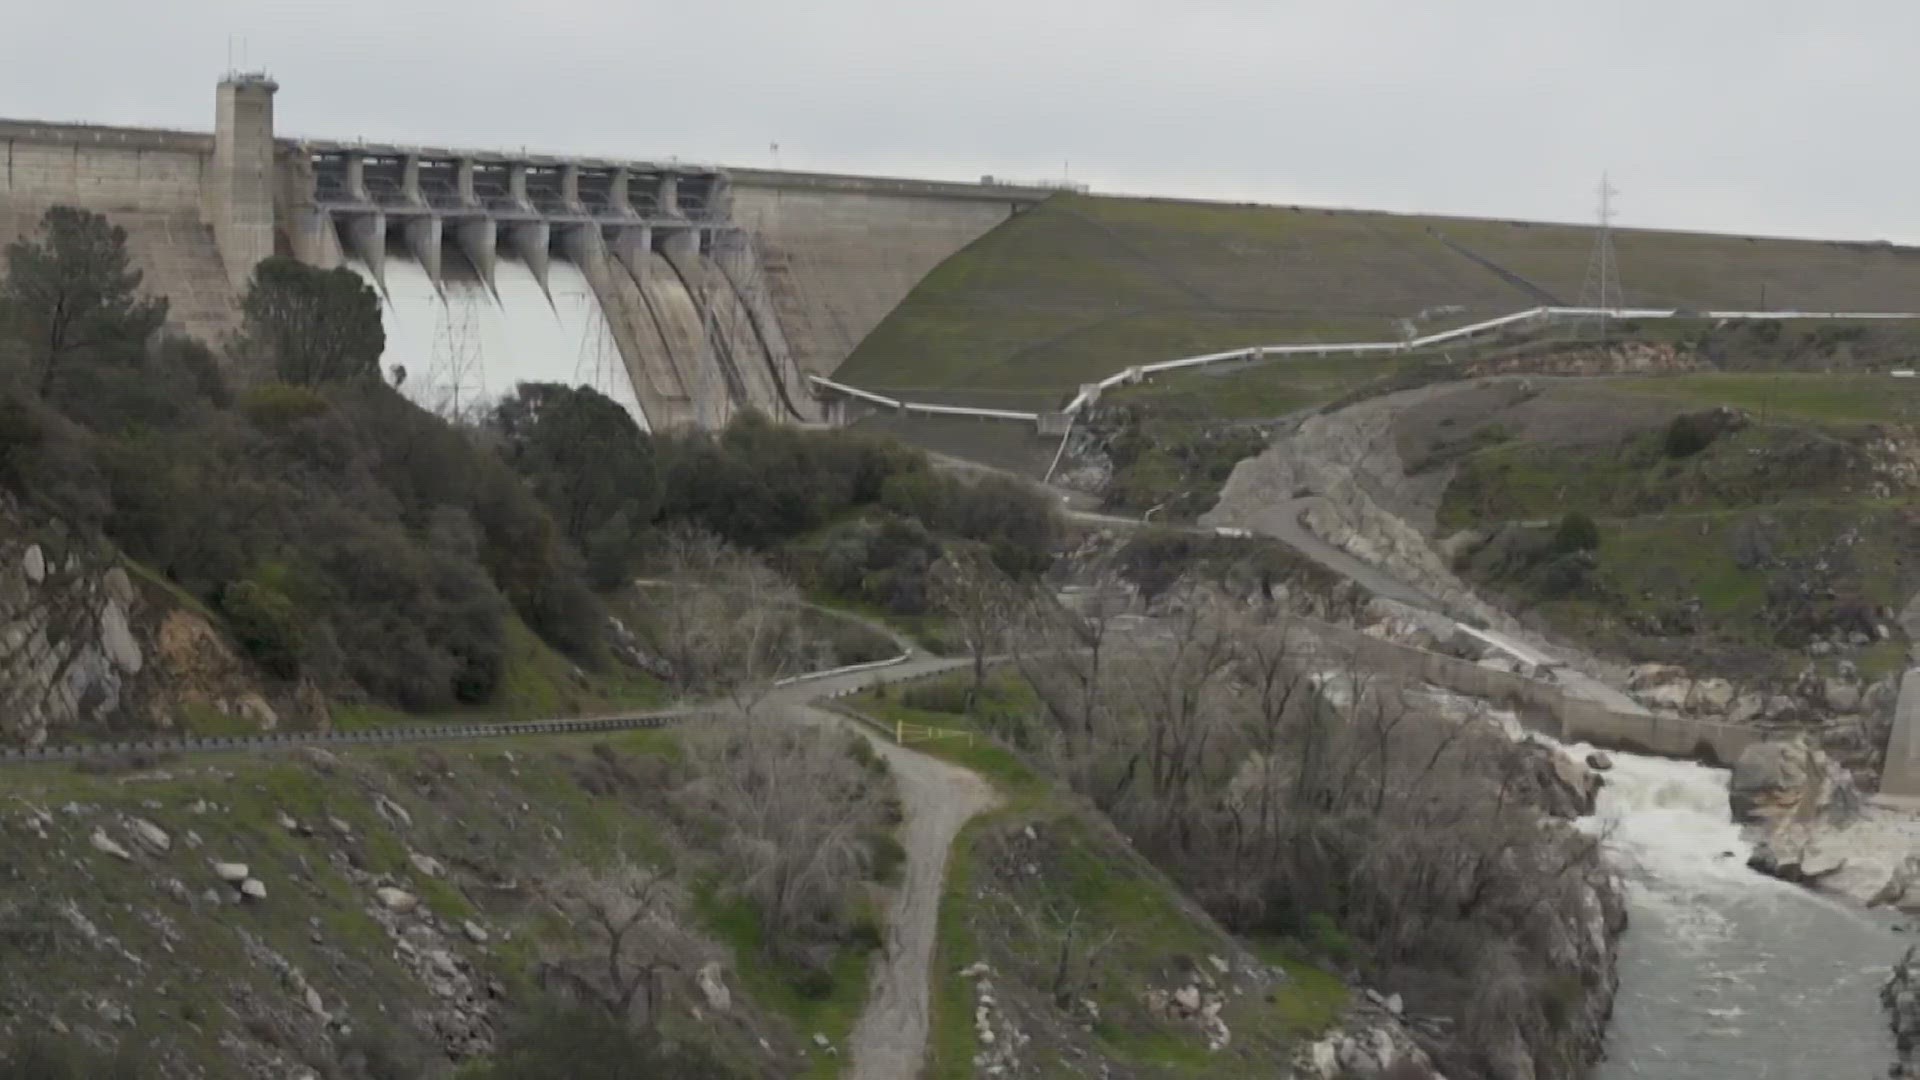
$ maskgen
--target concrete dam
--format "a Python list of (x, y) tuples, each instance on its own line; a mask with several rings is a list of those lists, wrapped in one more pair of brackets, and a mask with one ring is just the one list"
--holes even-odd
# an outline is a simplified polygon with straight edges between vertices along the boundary
[(523, 380), (592, 385), (623, 405), (648, 429), (715, 428), (746, 409), (793, 424), (831, 422), (829, 404), (816, 398), (806, 375), (830, 373), (928, 271), (958, 249), (1048, 194), (1038, 189), (719, 168), (675, 162), (618, 160), (277, 137), (274, 130), (275, 83), (263, 74), (235, 74), (219, 82), (214, 133), (0, 121), (0, 243), (28, 233), (48, 206), (64, 204), (96, 210), (124, 229), (149, 291), (170, 297), (172, 327), (217, 345), (238, 329), (239, 299), (255, 264), (276, 253), (361, 274), (381, 297), (388, 343), (381, 366), (415, 402), (450, 415), (481, 411)]

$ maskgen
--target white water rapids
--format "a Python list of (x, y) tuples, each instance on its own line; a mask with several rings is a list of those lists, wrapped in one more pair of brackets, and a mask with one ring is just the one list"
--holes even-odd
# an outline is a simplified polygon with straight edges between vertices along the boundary
[[(1896, 1053), (1876, 994), (1906, 942), (1891, 929), (1894, 922), (1746, 869), (1749, 847), (1728, 813), (1726, 769), (1615, 752), (1596, 813), (1583, 827), (1608, 830), (1608, 851), (1628, 882), (1629, 927), (1620, 942), (1619, 990), (1608, 1040), (1608, 1059), (1595, 1070), (1596, 1079), (1657, 1078), (1664, 1080), (1866, 1080), (1884, 1076)], [(1573, 745), (1569, 751), (1583, 758), (1590, 748)]]

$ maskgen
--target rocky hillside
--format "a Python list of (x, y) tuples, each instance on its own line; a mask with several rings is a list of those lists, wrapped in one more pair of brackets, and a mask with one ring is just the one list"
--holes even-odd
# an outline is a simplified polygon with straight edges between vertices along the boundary
[[(812, 930), (772, 941), (773, 912), (745, 882), (760, 856), (738, 846), (776, 842), (735, 821), (716, 801), (735, 779), (697, 737), (647, 733), (600, 741), (568, 739), (332, 753), (312, 749), (284, 758), (201, 758), (104, 769), (13, 769), (5, 778), (9, 803), (0, 813), (0, 935), (11, 961), (0, 969), (0, 1061), (45, 1038), (71, 1058), (118, 1053), (139, 1057), (138, 1077), (425, 1078), (533, 1052), (542, 1010), (567, 1007), (630, 1018), (650, 1041), (626, 1043), (628, 1054), (690, 1047), (713, 1076), (801, 1076), (833, 1057), (865, 992), (865, 953), (878, 945), (872, 900), (897, 851), (885, 837), (885, 769), (837, 744), (830, 757), (787, 751), (864, 780), (874, 802)], [(787, 786), (823, 783), (775, 762)], [(594, 1064), (585, 1041), (571, 1050), (583, 1070)]]
[(0, 489), (0, 679), (0, 739), (19, 745), (172, 732), (199, 734), (317, 728), (327, 723), (326, 704), (317, 695), (267, 680), (228, 645), (223, 629), (189, 598), (157, 581), (97, 538), (78, 537), (58, 519), (24, 505)]

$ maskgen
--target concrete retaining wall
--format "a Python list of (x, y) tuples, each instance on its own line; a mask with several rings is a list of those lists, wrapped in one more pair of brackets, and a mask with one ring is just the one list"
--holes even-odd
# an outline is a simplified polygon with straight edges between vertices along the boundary
[(756, 235), (764, 274), (790, 348), (803, 371), (829, 375), (894, 307), (938, 264), (1033, 201), (1023, 190), (907, 181), (749, 172), (733, 174), (733, 218)]
[(1481, 666), (1466, 660), (1394, 643), (1345, 627), (1303, 619), (1298, 621), (1327, 648), (1352, 662), (1360, 671), (1377, 676), (1423, 681), (1457, 693), (1508, 704), (1528, 727), (1562, 742), (1584, 742), (1615, 749), (1730, 765), (1748, 745), (1767, 737), (1762, 729), (1713, 721), (1625, 713), (1569, 694), (1553, 683)]
[(1879, 790), (1881, 794), (1906, 797), (1920, 797), (1920, 668), (1912, 668), (1903, 674)]

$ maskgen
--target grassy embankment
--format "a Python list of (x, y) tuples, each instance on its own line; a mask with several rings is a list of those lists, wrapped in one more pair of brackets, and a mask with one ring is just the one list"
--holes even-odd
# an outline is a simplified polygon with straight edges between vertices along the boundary
[[(1464, 457), (1439, 512), (1441, 530), (1553, 521), (1575, 510), (1597, 519), (1601, 534), (1591, 586), (1563, 596), (1537, 592), (1482, 557), (1471, 566), (1482, 582), (1524, 595), (1553, 625), (1629, 654), (1684, 659), (1671, 650), (1703, 650), (1756, 671), (1780, 668), (1804, 642), (1790, 624), (1848, 603), (1898, 609), (1920, 585), (1920, 551), (1914, 544), (1911, 508), (1898, 491), (1875, 485), (1870, 447), (1920, 417), (1920, 385), (1882, 375), (1714, 374), (1611, 380), (1594, 393), (1630, 394), (1706, 408), (1725, 406), (1749, 413), (1754, 421), (1693, 453), (1674, 454), (1663, 430), (1628, 436), (1604, 446), (1563, 446), (1506, 436)], [(1852, 658), (1871, 677), (1899, 667), (1903, 647), (1898, 640), (1872, 642)]]
[[(1138, 363), (1265, 343), (1396, 338), (1396, 321), (1449, 305), (1465, 309), (1424, 321), (1426, 331), (1534, 306), (1542, 299), (1444, 244), (1438, 233), (1568, 303), (1577, 301), (1593, 244), (1590, 227), (1062, 194), (1007, 221), (938, 266), (836, 372), (845, 381), (876, 388), (979, 394), (981, 403), (1047, 402), (1077, 385)], [(1811, 310), (1907, 310), (1920, 287), (1920, 260), (1889, 246), (1621, 230), (1615, 241), (1628, 304), (1709, 309), (1750, 308), (1765, 306)]]
[[(1180, 896), (1173, 884), (1135, 852), (1099, 814), (1040, 775), (987, 732), (1029, 722), (1038, 706), (1023, 682), (1012, 676), (996, 675), (972, 715), (958, 712), (968, 676), (958, 675), (901, 689), (885, 688), (849, 699), (851, 706), (884, 726), (898, 721), (972, 733), (973, 739), (944, 739), (916, 744), (916, 748), (972, 770), (993, 782), (1005, 799), (1003, 806), (970, 822), (954, 842), (943, 891), (935, 962), (928, 1076), (942, 1080), (972, 1077), (976, 1043), (973, 986), (957, 972), (978, 959), (992, 964), (997, 997), (1036, 992), (1064, 931), (1044, 914), (1077, 910), (1084, 925), (1115, 932), (1111, 946), (1101, 954), (1097, 984), (1090, 992), (1100, 1014), (1080, 1048), (1135, 1070), (1133, 1075), (1170, 1078), (1221, 1075), (1219, 1070), (1268, 1062), (1334, 1023), (1346, 1003), (1346, 988), (1338, 979), (1304, 959), (1297, 943), (1252, 943), (1262, 960), (1283, 967), (1290, 978), (1270, 993), (1232, 997), (1221, 1015), (1234, 1034), (1231, 1049), (1209, 1053), (1197, 1027), (1154, 1019), (1141, 1007), (1141, 993), (1161, 985), (1180, 960), (1234, 954), (1220, 929)], [(1049, 854), (1025, 869), (1005, 864), (1006, 842), (1032, 827)]]

